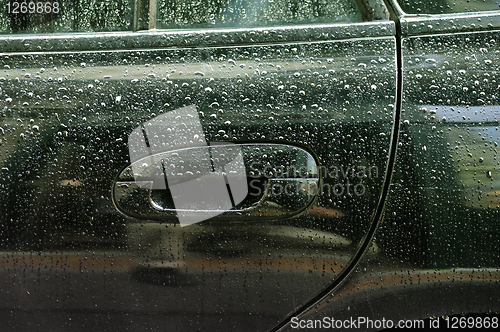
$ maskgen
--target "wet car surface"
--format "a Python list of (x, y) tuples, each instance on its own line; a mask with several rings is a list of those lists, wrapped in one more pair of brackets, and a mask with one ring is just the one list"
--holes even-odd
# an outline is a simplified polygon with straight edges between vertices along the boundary
[[(498, 14), (494, 3), (476, 8), (453, 6), (444, 1), (428, 8), (413, 2), (352, 1), (298, 4), (292, 1), (207, 3), (158, 1), (157, 10), (138, 0), (133, 4), (118, 2), (90, 6), (88, 12), (80, 11), (82, 4), (67, 3), (49, 17), (2, 13), (0, 88), (0, 260), (1, 324), (5, 329), (76, 330), (95, 328), (102, 330), (288, 330), (321, 328), (307, 324), (329, 317), (397, 322), (466, 314), (490, 314), (498, 311), (499, 227), (498, 142)], [(359, 325), (360, 330), (384, 329), (376, 323)]]

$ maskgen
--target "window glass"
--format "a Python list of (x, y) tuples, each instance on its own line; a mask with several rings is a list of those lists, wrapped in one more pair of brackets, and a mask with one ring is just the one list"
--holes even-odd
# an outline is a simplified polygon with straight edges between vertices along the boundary
[(157, 18), (158, 28), (220, 27), (257, 26), (268, 26), (288, 24), (300, 24), (362, 21), (362, 17), (356, 5), (354, 0), (342, 1), (312, 0), (301, 1), (297, 0), (168, 0), (159, 0)]
[(0, 33), (36, 33), (69, 32), (114, 31), (130, 30), (132, 19), (132, 9), (133, 1), (127, 0), (52, 0), (48, 1), (30, 0), (5, 0), (0, 9)]
[(500, 10), (500, 0), (438, 0), (434, 1), (420, 0), (400, 0), (399, 3), (404, 12), (411, 14), (445, 14), (452, 13), (475, 12), (485, 11)]

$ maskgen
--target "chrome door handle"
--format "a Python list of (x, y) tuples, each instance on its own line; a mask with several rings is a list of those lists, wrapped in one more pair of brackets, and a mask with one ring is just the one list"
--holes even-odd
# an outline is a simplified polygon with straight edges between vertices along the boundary
[(236, 221), (261, 220), (288, 218), (298, 215), (308, 207), (317, 195), (319, 180), (317, 165), (312, 155), (303, 149), (289, 145), (265, 143), (246, 144), (218, 143), (169, 151), (145, 157), (136, 161), (121, 171), (113, 185), (113, 197), (116, 208), (124, 214), (135, 219), (165, 221), (173, 222), (178, 216), (203, 220), (215, 217), (219, 219)]

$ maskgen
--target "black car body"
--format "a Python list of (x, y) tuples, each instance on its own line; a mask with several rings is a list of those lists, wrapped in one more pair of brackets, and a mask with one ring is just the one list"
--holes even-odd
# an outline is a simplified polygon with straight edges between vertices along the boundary
[[(438, 324), (497, 327), (499, 300), (499, 216), (498, 93), (500, 11), (494, 1), (461, 5), (443, 0), (432, 5), (408, 1), (257, 1), (135, 1), (129, 2), (62, 2), (41, 15), (12, 12), (13, 2), (1, 13), (0, 136), (0, 281), (2, 326), (7, 330), (82, 330), (91, 327), (100, 330), (283, 330), (331, 328), (373, 330), (395, 327), (434, 327)], [(214, 186), (201, 185), (179, 201), (176, 186), (198, 184), (206, 175)], [(232, 200), (220, 204), (217, 178)], [(238, 181), (249, 186), (238, 192)]]

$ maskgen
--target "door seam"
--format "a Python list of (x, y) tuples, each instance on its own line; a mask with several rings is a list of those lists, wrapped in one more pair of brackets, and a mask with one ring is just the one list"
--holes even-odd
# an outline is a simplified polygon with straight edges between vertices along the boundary
[(396, 35), (394, 36), (396, 45), (396, 91), (391, 140), (389, 148), (388, 160), (385, 173), (385, 178), (379, 199), (375, 211), (370, 219), (370, 226), (363, 239), (351, 262), (336, 276), (332, 283), (325, 288), (312, 298), (288, 315), (280, 322), (269, 331), (274, 332), (278, 331), (290, 323), (293, 317), (297, 317), (303, 314), (316, 305), (343, 284), (354, 270), (368, 249), (377, 230), (381, 222), (393, 174), (398, 143), (399, 141), (400, 119), (402, 100), (402, 61), (401, 28), (399, 18), (394, 19)]

